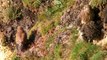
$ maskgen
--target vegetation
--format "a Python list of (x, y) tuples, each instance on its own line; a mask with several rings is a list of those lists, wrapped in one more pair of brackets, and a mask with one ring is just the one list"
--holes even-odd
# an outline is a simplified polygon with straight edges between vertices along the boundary
[(97, 7), (106, 3), (107, 1), (107, 0), (90, 0), (90, 3), (89, 4), (94, 7)]
[[(13, 2), (10, 0), (9, 1), (7, 0), (3, 2), (4, 3), (0, 5), (2, 10), (1, 13), (2, 16), (0, 16), (4, 18), (1, 20), (5, 23), (7, 23), (11, 21), (12, 20), (14, 20), (22, 17), (22, 14), (20, 9), (16, 6), (14, 6)], [(1, 5), (5, 4), (4, 5), (4, 6)]]
[(20, 58), (15, 55), (14, 55), (11, 60), (20, 60)]
[(22, 17), (22, 13), (21, 15), (20, 9), (17, 8), (17, 10), (15, 7), (11, 6), (6, 10), (8, 11), (8, 15), (9, 19), (13, 20), (19, 18), (20, 18)]
[(103, 57), (104, 53), (99, 47), (94, 45), (90, 43), (81, 42), (77, 44), (76, 44), (72, 51), (72, 56), (71, 54), (72, 58), (70, 59), (77, 60), (95, 60), (100, 59), (98, 60), (103, 60), (104, 56)]
[(22, 0), (23, 3), (26, 8), (27, 8), (31, 7), (36, 8), (40, 6), (42, 0)]

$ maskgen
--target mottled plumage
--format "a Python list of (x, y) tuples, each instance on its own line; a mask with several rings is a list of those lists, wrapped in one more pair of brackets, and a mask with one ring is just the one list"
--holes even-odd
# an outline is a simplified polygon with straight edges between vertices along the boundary
[(78, 17), (81, 19), (81, 23), (84, 24), (89, 23), (87, 22), (92, 21), (94, 16), (93, 11), (90, 5), (85, 5), (81, 11)]
[(91, 41), (94, 39), (98, 38), (101, 34), (101, 32), (98, 28), (94, 21), (91, 21), (86, 24), (82, 26), (81, 31), (83, 34), (84, 35), (82, 35), (84, 40)]
[(21, 53), (23, 47), (23, 43), (24, 43), (27, 37), (25, 32), (21, 26), (18, 26), (17, 29), (15, 42), (16, 42), (17, 53)]

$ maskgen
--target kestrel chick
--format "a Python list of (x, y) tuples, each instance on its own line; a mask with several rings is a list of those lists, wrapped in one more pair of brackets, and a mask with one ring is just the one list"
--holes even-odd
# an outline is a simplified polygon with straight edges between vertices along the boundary
[(17, 53), (21, 53), (23, 46), (23, 41), (24, 43), (27, 37), (26, 34), (24, 30), (21, 26), (18, 26), (17, 29), (16, 36), (16, 40), (15, 40), (17, 48)]
[(83, 11), (82, 9), (78, 17), (81, 19), (81, 23), (83, 24), (87, 24), (88, 22), (92, 21), (94, 16), (93, 11), (90, 5), (86, 5), (83, 7)]

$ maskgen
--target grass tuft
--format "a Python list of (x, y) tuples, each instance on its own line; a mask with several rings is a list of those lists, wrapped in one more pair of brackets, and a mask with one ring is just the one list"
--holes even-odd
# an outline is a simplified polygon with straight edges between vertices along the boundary
[(107, 3), (107, 0), (90, 0), (89, 4), (93, 7), (97, 7), (106, 3)]

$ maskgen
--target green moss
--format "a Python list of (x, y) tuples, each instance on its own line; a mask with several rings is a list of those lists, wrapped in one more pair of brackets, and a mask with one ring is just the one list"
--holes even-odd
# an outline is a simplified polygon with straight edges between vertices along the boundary
[(41, 28), (41, 32), (43, 35), (47, 33), (48, 31), (54, 27), (54, 23), (50, 23), (46, 25), (42, 25)]
[(73, 43), (71, 44), (75, 44), (78, 37), (78, 32), (75, 28), (71, 30), (71, 34), (72, 33), (70, 40), (71, 39)]
[(13, 19), (21, 18), (22, 17), (21, 10), (16, 8), (12, 6), (11, 6), (7, 9), (8, 13), (8, 16), (10, 20), (15, 20)]
[(61, 60), (61, 52), (62, 46), (58, 44), (57, 44), (54, 49), (54, 59), (57, 60)]
[(90, 0), (89, 4), (93, 7), (97, 7), (103, 4), (107, 3), (107, 0)]
[(53, 43), (54, 42), (54, 38), (56, 37), (53, 36), (49, 36), (46, 42), (46, 47), (49, 48), (49, 45)]
[(42, 0), (37, 0), (33, 2), (32, 6), (37, 8), (38, 7), (40, 6)]
[[(71, 59), (74, 60), (89, 60), (90, 58), (93, 59), (97, 59), (98, 57), (102, 57), (103, 56), (99, 54), (105, 54), (101, 52), (102, 50), (97, 46), (90, 43), (81, 42), (81, 43), (76, 44), (73, 49), (72, 52), (71, 57), (72, 55)], [(103, 58), (99, 58), (101, 59)]]
[(106, 52), (102, 51), (99, 51), (93, 55), (90, 60), (104, 60), (104, 53)]
[[(46, 13), (46, 15), (51, 16), (59, 12), (61, 12), (70, 5), (69, 4), (71, 5), (69, 6), (73, 5), (73, 2), (75, 1), (71, 0), (55, 0), (53, 1), (54, 5), (47, 8)], [(71, 4), (71, 2), (72, 2), (72, 3)]]
[(30, 2), (30, 0), (22, 0), (24, 6), (27, 7), (31, 5)]
[(36, 8), (40, 6), (41, 2), (41, 0), (22, 0), (24, 7), (28, 8), (31, 7)]
[(21, 60), (20, 57), (19, 58), (16, 54), (12, 56), (14, 57), (11, 58), (11, 60)]
[(20, 9), (14, 5), (12, 1), (9, 0), (10, 3), (6, 5), (6, 8), (1, 8), (2, 11), (1, 12), (3, 16), (2, 20), (3, 19), (2, 21), (5, 23), (7, 23), (11, 21), (12, 20), (14, 20), (18, 18), (22, 18), (21, 9)]

